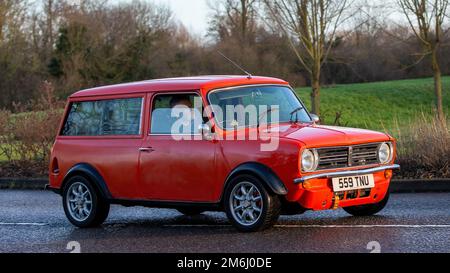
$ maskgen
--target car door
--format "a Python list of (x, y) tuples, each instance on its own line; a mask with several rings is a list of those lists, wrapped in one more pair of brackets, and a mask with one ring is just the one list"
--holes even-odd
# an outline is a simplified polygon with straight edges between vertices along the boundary
[(127, 95), (85, 98), (71, 102), (70, 109), (61, 133), (57, 140), (55, 152), (60, 160), (61, 166), (65, 166), (66, 170), (78, 164), (88, 164), (97, 170), (107, 184), (108, 189), (114, 199), (135, 199), (138, 191), (138, 181), (139, 175), (137, 166), (139, 158), (139, 149), (142, 145), (145, 133), (143, 129), (144, 119), (143, 106), (146, 99), (145, 93)]
[[(174, 106), (170, 105), (174, 101), (184, 101), (187, 105), (186, 99), (201, 101), (201, 97), (196, 93), (173, 93), (171, 94), (155, 94), (149, 98), (149, 107), (150, 123), (149, 130), (140, 152), (140, 164), (139, 168), (140, 178), (140, 189), (143, 199), (155, 201), (198, 202), (213, 202), (213, 188), (216, 184), (214, 172), (215, 168), (217, 142), (203, 139), (194, 128), (190, 131), (174, 132), (170, 129), (178, 120), (170, 115)], [(201, 115), (201, 109), (196, 108), (195, 112)], [(198, 125), (193, 123), (192, 129)], [(198, 122), (198, 114), (196, 117)]]

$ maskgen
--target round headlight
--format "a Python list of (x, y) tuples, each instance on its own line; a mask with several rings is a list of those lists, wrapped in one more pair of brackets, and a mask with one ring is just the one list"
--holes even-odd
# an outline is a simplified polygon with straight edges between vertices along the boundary
[(380, 163), (383, 164), (387, 164), (392, 158), (392, 150), (390, 144), (386, 143), (384, 143), (380, 145), (378, 152), (378, 158)]
[(318, 165), (318, 156), (317, 151), (307, 149), (303, 151), (301, 160), (302, 170), (305, 172), (311, 172), (316, 170)]

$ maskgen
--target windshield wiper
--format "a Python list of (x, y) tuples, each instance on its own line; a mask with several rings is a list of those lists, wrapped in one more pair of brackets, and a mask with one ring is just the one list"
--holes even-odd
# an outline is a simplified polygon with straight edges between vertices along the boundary
[[(295, 110), (290, 113), (290, 122), (293, 123), (298, 123), (299, 121), (298, 112), (305, 109), (304, 108), (303, 106), (300, 107), (296, 108)], [(294, 113), (296, 116), (295, 122), (293, 119)]]

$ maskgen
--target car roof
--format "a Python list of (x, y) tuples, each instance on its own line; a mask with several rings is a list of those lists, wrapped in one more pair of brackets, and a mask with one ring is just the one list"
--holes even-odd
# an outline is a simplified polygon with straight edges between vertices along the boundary
[(137, 93), (156, 92), (161, 91), (165, 92), (178, 91), (176, 92), (200, 90), (204, 92), (214, 89), (245, 85), (266, 84), (273, 84), (288, 85), (286, 81), (277, 78), (254, 76), (250, 77), (246, 76), (218, 75), (213, 75), (211, 76), (203, 76), (189, 77), (171, 78), (159, 79), (136, 82), (93, 88), (84, 90), (77, 92), (70, 96), (70, 98), (79, 98), (97, 96), (121, 95)]

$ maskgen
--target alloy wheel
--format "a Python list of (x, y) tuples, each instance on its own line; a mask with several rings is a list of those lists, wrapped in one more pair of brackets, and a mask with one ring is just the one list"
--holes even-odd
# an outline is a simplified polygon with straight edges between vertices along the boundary
[(230, 196), (230, 206), (233, 217), (239, 224), (246, 226), (250, 226), (255, 224), (260, 218), (262, 214), (264, 204), (261, 193), (257, 186), (250, 182), (245, 181), (237, 184), (233, 189)]
[(92, 199), (92, 195), (88, 187), (84, 184), (80, 182), (76, 182), (72, 184), (67, 192), (67, 207), (70, 214), (73, 219), (79, 222), (82, 222), (89, 218), (92, 212), (93, 204)]

